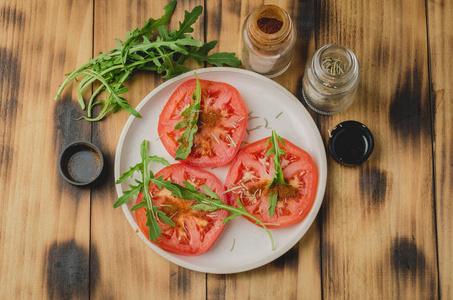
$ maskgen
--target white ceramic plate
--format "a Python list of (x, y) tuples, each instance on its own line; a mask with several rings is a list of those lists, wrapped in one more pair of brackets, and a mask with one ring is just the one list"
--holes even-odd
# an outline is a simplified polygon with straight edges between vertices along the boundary
[[(197, 256), (182, 256), (166, 252), (152, 244), (138, 229), (134, 213), (130, 212), (132, 201), (122, 206), (123, 211), (134, 230), (146, 244), (163, 257), (176, 264), (186, 268), (202, 272), (223, 274), (240, 272), (257, 268), (274, 260), (289, 250), (302, 238), (313, 222), (320, 208), (325, 190), (327, 174), (327, 166), (325, 150), (320, 134), (313, 120), (302, 104), (291, 93), (275, 82), (263, 76), (246, 70), (230, 68), (208, 68), (195, 71), (198, 77), (202, 79), (225, 82), (233, 86), (241, 93), (250, 114), (247, 129), (263, 126), (245, 135), (244, 141), (251, 142), (270, 136), (272, 127), (281, 136), (308, 152), (316, 163), (319, 173), (319, 179), (316, 198), (313, 207), (305, 219), (299, 223), (285, 228), (271, 230), (275, 243), (275, 251), (271, 250), (270, 240), (265, 230), (239, 217), (229, 221), (216, 243), (207, 253)], [(150, 154), (164, 157), (171, 163), (176, 162), (167, 152), (158, 139), (157, 126), (159, 116), (165, 104), (177, 86), (189, 78), (193, 78), (193, 73), (189, 72), (172, 79), (159, 86), (146, 96), (137, 107), (142, 119), (131, 116), (125, 126), (119, 140), (115, 160), (115, 179), (134, 165), (140, 161), (140, 145), (144, 139), (150, 140)], [(224, 182), (229, 165), (217, 168), (206, 168)], [(118, 196), (122, 195), (124, 190), (129, 190), (127, 183), (133, 183), (131, 181), (116, 185)], [(155, 173), (163, 167), (159, 165), (150, 165)]]

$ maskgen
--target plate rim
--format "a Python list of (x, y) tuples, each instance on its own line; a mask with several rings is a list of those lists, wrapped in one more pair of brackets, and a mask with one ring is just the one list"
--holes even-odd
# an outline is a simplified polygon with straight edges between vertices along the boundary
[[(254, 263), (246, 265), (246, 267), (233, 267), (228, 270), (219, 270), (215, 268), (207, 267), (201, 267), (195, 264), (189, 263), (174, 256), (168, 257), (168, 252), (152, 244), (144, 235), (139, 228), (128, 208), (127, 204), (122, 204), (121, 207), (126, 218), (133, 229), (146, 244), (155, 252), (165, 259), (182, 267), (199, 272), (215, 274), (229, 274), (247, 271), (260, 267), (269, 263), (283, 255), (298, 243), (314, 223), (324, 199), (327, 179), (327, 159), (324, 144), (319, 129), (311, 116), (296, 96), (294, 95), (281, 85), (274, 81), (260, 74), (247, 70), (229, 67), (213, 67), (200, 69), (190, 71), (168, 80), (156, 87), (142, 99), (136, 108), (138, 112), (158, 93), (174, 83), (191, 76), (195, 73), (199, 74), (204, 73), (218, 72), (237, 73), (252, 77), (269, 84), (285, 94), (291, 101), (295, 101), (300, 107), (304, 117), (310, 119), (311, 129), (315, 127), (314, 133), (314, 137), (322, 146), (323, 151), (320, 154), (320, 164), (318, 167), (318, 188), (316, 197), (309, 213), (305, 219), (309, 224), (305, 229), (300, 231), (294, 239), (294, 243), (290, 242), (281, 251), (277, 251), (263, 259)], [(125, 124), (118, 140), (115, 156), (114, 167), (114, 174), (115, 182), (120, 176), (120, 160), (124, 143), (131, 126), (135, 119), (140, 119), (131, 115)], [(123, 190), (120, 184), (115, 184), (117, 193), (119, 198), (123, 194)]]

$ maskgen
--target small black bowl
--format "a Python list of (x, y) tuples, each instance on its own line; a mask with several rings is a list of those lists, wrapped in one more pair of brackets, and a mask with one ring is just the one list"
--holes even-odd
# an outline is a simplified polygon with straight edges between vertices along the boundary
[(328, 145), (329, 151), (332, 157), (338, 162), (343, 164), (352, 166), (355, 165), (359, 165), (365, 162), (369, 157), (373, 151), (374, 147), (374, 139), (372, 134), (368, 128), (362, 123), (355, 121), (346, 121), (336, 125), (330, 134)]
[(74, 185), (82, 187), (83, 186), (87, 186), (95, 182), (101, 174), (104, 166), (104, 158), (101, 152), (97, 146), (89, 142), (83, 141), (77, 141), (68, 145), (61, 153), (59, 159), (59, 169), (62, 176), (65, 180)]

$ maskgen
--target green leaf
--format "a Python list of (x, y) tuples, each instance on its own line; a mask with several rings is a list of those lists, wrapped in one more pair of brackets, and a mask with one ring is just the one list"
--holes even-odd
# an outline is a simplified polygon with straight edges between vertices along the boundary
[(214, 40), (205, 44), (198, 49), (196, 48), (191, 48), (188, 54), (188, 56), (196, 61), (198, 65), (201, 65), (206, 60), (207, 54), (210, 51), (216, 46), (217, 42), (217, 41)]
[(226, 64), (227, 65), (234, 67), (238, 67), (242, 64), (240, 60), (237, 58), (235, 53), (232, 53), (222, 52), (220, 53), (215, 53), (207, 57), (206, 57), (205, 61), (212, 64), (217, 66), (220, 67)]
[(208, 186), (204, 185), (202, 187), (205, 193), (205, 194), (214, 199), (218, 200), (220, 199), (218, 195), (211, 189)]
[(203, 7), (201, 6), (196, 6), (192, 11), (192, 12), (185, 11), (184, 19), (182, 23), (180, 21), (179, 24), (179, 28), (175, 33), (173, 37), (174, 41), (178, 39), (182, 36), (184, 36), (184, 34), (193, 32), (194, 30), (191, 26), (195, 23), (203, 11)]
[(158, 27), (158, 30), (164, 41), (169, 41), (170, 39), (169, 35), (168, 34), (167, 28), (163, 25), (162, 25)]
[(203, 62), (207, 62), (220, 67), (224, 65), (228, 65), (234, 67), (238, 67), (241, 65), (241, 61), (237, 58), (235, 53), (229, 53), (225, 52), (219, 53), (215, 53), (208, 56), (207, 53), (214, 48), (218, 41), (212, 41), (205, 44), (197, 50), (196, 48), (192, 48), (188, 53), (188, 57), (194, 59), (200, 66)]
[(277, 203), (278, 195), (273, 193), (269, 193), (269, 212), (270, 217), (274, 217), (272, 216), (274, 215)]
[(177, 197), (181, 197), (179, 188), (175, 187), (171, 182), (164, 180), (163, 181), (163, 176), (161, 176), (157, 178), (151, 178), (151, 182), (157, 185), (159, 189), (165, 188), (170, 191)]
[(169, 225), (174, 227), (175, 225), (173, 221), (162, 211), (158, 210), (157, 212), (157, 216), (164, 222)]
[(133, 176), (135, 172), (139, 172), (142, 177), (142, 181), (136, 180), (137, 184), (136, 186), (130, 185), (131, 190), (127, 191), (115, 202), (114, 207), (117, 207), (127, 202), (132, 199), (141, 192), (143, 195), (143, 201), (140, 202), (132, 207), (132, 211), (142, 208), (146, 209), (147, 220), (146, 224), (149, 229), (149, 238), (157, 243), (157, 239), (161, 237), (161, 230), (156, 220), (157, 217), (159, 217), (170, 226), (173, 222), (164, 215), (158, 211), (156, 211), (157, 208), (153, 206), (153, 201), (149, 193), (149, 185), (154, 176), (151, 170), (148, 173), (148, 164), (151, 162), (156, 162), (167, 166), (169, 165), (168, 161), (163, 158), (156, 156), (148, 156), (149, 141), (145, 140), (140, 144), (140, 154), (142, 161), (129, 169), (128, 171), (122, 174), (116, 183), (120, 183)]
[[(189, 118), (185, 118), (179, 122), (175, 125), (174, 129), (182, 129), (187, 127), (190, 123), (189, 120), (190, 122)], [(180, 115), (184, 116), (184, 112)]]
[(175, 128), (180, 129), (185, 128), (185, 130), (182, 134), (177, 140), (179, 145), (176, 151), (176, 160), (182, 160), (186, 159), (192, 150), (194, 137), (198, 130), (197, 124), (199, 115), (199, 111), (201, 104), (201, 86), (198, 78), (195, 73), (196, 81), (196, 88), (192, 98), (194, 101), (191, 105), (182, 112), (182, 116), (188, 115), (188, 117), (182, 121), (176, 124)]
[(133, 177), (134, 173), (138, 171), (142, 168), (143, 163), (139, 163), (132, 167), (130, 167), (129, 171), (126, 172), (122, 174), (119, 178), (115, 183), (118, 184), (126, 180), (127, 178), (132, 177)]
[(160, 18), (156, 20), (150, 19), (147, 21), (140, 31), (141, 35), (149, 36), (152, 32), (156, 30), (162, 25), (164, 25), (168, 23), (174, 11), (175, 7), (177, 3), (176, 1), (170, 1), (164, 8), (164, 15)]
[(195, 186), (191, 183), (187, 181), (183, 181), (182, 183), (184, 184), (189, 191), (197, 192), (197, 190)]
[(142, 118), (140, 114), (134, 109), (129, 105), (124, 103), (125, 104), (121, 104), (120, 106), (132, 115), (138, 118)]
[(239, 214), (235, 214), (231, 215), (226, 218), (221, 222), (224, 224), (225, 224), (230, 220), (239, 216), (241, 215)]
[(241, 202), (239, 197), (237, 197), (237, 202), (240, 207), (245, 210), (245, 207), (244, 206)]
[(218, 209), (218, 208), (212, 205), (203, 203), (198, 203), (200, 204), (195, 204), (191, 206), (191, 209), (202, 211), (214, 211)]
[(114, 204), (114, 208), (116, 208), (128, 202), (129, 200), (134, 198), (140, 191), (141, 187), (139, 186), (134, 186), (133, 189), (130, 190), (125, 192), (124, 193)]
[(147, 216), (147, 220), (146, 225), (149, 229), (149, 239), (157, 243), (158, 243), (158, 238), (160, 238), (162, 232), (159, 225), (157, 221), (152, 213), (152, 209), (147, 209), (146, 216)]
[(131, 211), (134, 211), (139, 209), (143, 207), (147, 208), (146, 207), (146, 202), (142, 201), (141, 201), (135, 205), (131, 208)]
[[(267, 140), (265, 148), (267, 148), (270, 144), (271, 146), (266, 153), (267, 157), (274, 153), (273, 159), (275, 172), (272, 180), (268, 186), (271, 187), (275, 186), (279, 184), (287, 186), (291, 186), (285, 181), (281, 164), (281, 156), (285, 156), (286, 154), (279, 146), (279, 140), (284, 147), (284, 140), (280, 136), (279, 137), (273, 129), (272, 131), (271, 137)], [(269, 194), (269, 214), (271, 218), (274, 214), (278, 198), (278, 194), (273, 194), (271, 191)]]
[[(148, 156), (148, 152), (149, 142), (148, 140), (144, 140), (141, 144), (140, 149), (140, 156), (142, 160), (142, 163), (144, 166), (145, 162), (145, 161)], [(143, 171), (143, 166), (141, 170)]]
[(127, 32), (126, 36), (126, 40), (123, 45), (121, 52), (122, 64), (126, 67), (127, 58), (129, 54), (129, 50), (134, 42), (139, 40), (143, 36), (149, 36), (153, 31), (157, 30), (160, 26), (168, 23), (176, 5), (176, 1), (172, 1), (164, 7), (164, 15), (160, 18), (156, 20), (150, 18), (139, 31), (137, 27), (131, 32)]
[(150, 156), (148, 157), (150, 161), (155, 162), (161, 164), (165, 166), (170, 166), (170, 163), (164, 158), (157, 156)]

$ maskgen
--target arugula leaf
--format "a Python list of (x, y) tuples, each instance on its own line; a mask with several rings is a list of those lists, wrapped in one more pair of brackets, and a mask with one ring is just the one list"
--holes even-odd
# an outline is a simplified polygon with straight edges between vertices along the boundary
[[(208, 195), (198, 192), (196, 188), (191, 184), (185, 183), (186, 187), (171, 181), (167, 181), (168, 182), (178, 189), (178, 193), (171, 194), (175, 197), (182, 199), (191, 200), (195, 200), (196, 204), (192, 205), (191, 208), (197, 210), (214, 211), (218, 209), (223, 209), (227, 210), (233, 214), (229, 216), (221, 222), (226, 223), (227, 221), (239, 216), (244, 216), (254, 220), (258, 224), (264, 228), (270, 237), (272, 250), (275, 250), (273, 238), (270, 232), (264, 223), (251, 214), (245, 210), (245, 208), (240, 201), (239, 198), (237, 200), (240, 207), (236, 207), (228, 205), (222, 202), (218, 196), (210, 189), (206, 186), (202, 186), (205, 192), (214, 196), (214, 198)], [(162, 178), (158, 180), (165, 181)]]
[(163, 180), (163, 175), (159, 176), (161, 177), (155, 178), (151, 178), (151, 182), (157, 185), (159, 189), (165, 188), (173, 193), (176, 197), (180, 198), (181, 196), (179, 193), (179, 189), (173, 186), (173, 185), (171, 182)]
[(175, 33), (173, 37), (175, 40), (177, 39), (184, 34), (193, 32), (194, 30), (191, 26), (196, 22), (198, 18), (201, 14), (203, 10), (203, 6), (196, 6), (190, 13), (186, 11), (185, 11), (183, 23), (179, 22), (179, 28)]
[(173, 221), (162, 211), (157, 210), (157, 214), (159, 218), (167, 224), (174, 227), (175, 225)]
[(131, 211), (134, 211), (140, 208), (145, 207), (146, 209), (146, 202), (142, 201), (141, 201), (135, 205), (131, 208)]
[(197, 61), (200, 66), (202, 61), (205, 61), (216, 66), (220, 67), (224, 64), (228, 64), (233, 67), (239, 67), (241, 64), (241, 62), (237, 60), (234, 53), (229, 53), (223, 52), (219, 53), (215, 53), (211, 55), (206, 55), (199, 51), (195, 50), (192, 50), (194, 51), (188, 53), (188, 57), (193, 59)]
[(203, 185), (202, 187), (206, 195), (212, 198), (212, 199), (219, 200), (220, 200), (219, 196), (207, 186)]
[(191, 209), (202, 211), (214, 211), (218, 209), (218, 208), (209, 204), (201, 203), (197, 204), (195, 204), (191, 206)]
[(202, 66), (203, 61), (205, 61), (208, 53), (210, 51), (216, 46), (217, 42), (216, 40), (206, 43), (199, 48), (198, 49), (194, 48), (189, 49), (188, 54), (188, 56), (196, 61), (198, 65)]
[(154, 208), (148, 209), (149, 207), (149, 203), (147, 203), (147, 208), (146, 212), (147, 220), (146, 225), (149, 229), (149, 239), (157, 243), (159, 243), (158, 239), (161, 237), (162, 231), (156, 219), (155, 211)]
[(165, 25), (169, 22), (174, 10), (176, 5), (176, 1), (172, 1), (164, 7), (164, 15), (160, 19), (156, 20), (150, 18), (144, 25), (141, 29), (135, 28), (130, 35), (128, 39), (126, 35), (126, 40), (122, 47), (121, 54), (121, 58), (123, 66), (126, 67), (127, 58), (129, 53), (129, 50), (132, 44), (137, 41), (142, 37), (151, 35), (153, 31), (157, 30), (161, 25)]
[[(225, 209), (232, 214), (224, 219), (223, 224), (236, 217), (240, 216), (244, 216), (254, 220), (259, 225), (265, 229), (271, 241), (272, 250), (274, 250), (274, 241), (271, 233), (264, 223), (248, 212), (238, 198), (237, 200), (239, 207), (230, 206), (222, 202), (217, 194), (211, 189), (204, 185), (202, 187), (205, 194), (199, 192), (195, 186), (189, 182), (183, 182), (184, 186), (169, 180), (164, 180), (163, 176), (155, 177), (152, 171), (148, 171), (148, 165), (150, 161), (169, 163), (165, 159), (148, 155), (148, 146), (149, 142), (145, 140), (141, 145), (140, 152), (143, 161), (130, 169), (121, 176), (117, 181), (117, 184), (132, 176), (134, 171), (138, 171), (142, 173), (142, 181), (136, 180), (138, 186), (129, 186), (134, 189), (143, 189), (144, 200), (133, 206), (131, 210), (135, 210), (141, 208), (146, 208), (147, 221), (146, 225), (149, 229), (149, 235), (150, 239), (156, 242), (161, 236), (161, 230), (157, 222), (157, 218), (170, 225), (175, 226), (172, 220), (156, 207), (152, 205), (152, 200), (148, 190), (151, 182), (157, 185), (159, 189), (165, 188), (171, 192), (173, 197), (185, 200), (195, 200), (195, 202), (191, 207), (193, 210), (214, 211), (220, 209)], [(117, 207), (129, 200), (133, 199), (134, 195), (132, 191), (127, 191), (113, 206)]]
[[(109, 114), (124, 110), (138, 118), (142, 118), (140, 114), (128, 104), (126, 99), (120, 96), (128, 90), (123, 84), (132, 77), (135, 72), (142, 70), (155, 72), (165, 78), (171, 78), (190, 70), (183, 64), (187, 58), (194, 59), (200, 66), (204, 61), (217, 66), (228, 65), (238, 67), (242, 62), (232, 53), (216, 53), (208, 56), (209, 51), (215, 47), (217, 41), (212, 41), (205, 44), (195, 39), (189, 34), (195, 31), (192, 27), (204, 9), (200, 6), (195, 7), (191, 12), (185, 11), (183, 22), (179, 22), (179, 29), (169, 33), (166, 27), (175, 9), (176, 1), (171, 1), (164, 9), (164, 13), (162, 17), (156, 20), (150, 18), (141, 29), (136, 28), (126, 33), (125, 42), (115, 39), (116, 47), (91, 59), (85, 64), (66, 75), (66, 79), (60, 87), (55, 97), (57, 101), (64, 89), (73, 81), (78, 81), (78, 101), (83, 111), (87, 108), (87, 115), (79, 118), (89, 121), (99, 121)], [(83, 95), (85, 91), (95, 83), (100, 84), (91, 95), (86, 105)], [(93, 107), (103, 106), (97, 116), (93, 116)], [(105, 100), (95, 100), (105, 92)], [(76, 80), (80, 76), (84, 76), (82, 80)]]
[(132, 189), (128, 191), (127, 191), (115, 202), (114, 207), (115, 208), (116, 208), (127, 202), (139, 193), (141, 189), (141, 185), (135, 186), (130, 185), (128, 186)]
[(149, 229), (149, 238), (157, 243), (159, 238), (161, 237), (161, 230), (157, 222), (157, 218), (159, 218), (167, 224), (174, 226), (174, 224), (167, 216), (163, 216), (161, 211), (158, 211), (158, 207), (153, 206), (153, 201), (149, 192), (149, 184), (154, 176), (153, 172), (148, 170), (148, 166), (150, 162), (155, 162), (160, 163), (166, 166), (170, 165), (166, 159), (156, 156), (148, 156), (148, 150), (149, 142), (145, 139), (140, 146), (140, 154), (142, 162), (137, 164), (121, 175), (119, 179), (115, 182), (118, 184), (133, 176), (135, 172), (140, 172), (142, 176), (142, 181), (136, 180), (137, 186), (129, 185), (131, 190), (125, 192), (114, 204), (114, 208), (118, 207), (133, 199), (139, 192), (143, 192), (144, 200), (133, 206), (131, 210), (135, 210), (142, 207), (146, 208), (146, 212), (147, 220), (146, 225)]
[(174, 129), (181, 129), (185, 128), (185, 130), (182, 134), (177, 140), (178, 143), (180, 143), (176, 151), (176, 160), (182, 160), (186, 159), (192, 150), (194, 137), (198, 130), (198, 124), (199, 112), (201, 104), (201, 88), (199, 80), (195, 73), (196, 81), (196, 89), (191, 98), (195, 101), (181, 113), (181, 116), (186, 117), (175, 125)]
[(133, 177), (134, 173), (141, 170), (142, 166), (143, 163), (139, 163), (132, 167), (130, 167), (129, 171), (126, 172), (122, 174), (118, 180), (114, 183), (118, 184), (125, 181), (128, 177)]
[(279, 141), (285, 146), (284, 140), (279, 136), (278, 136), (274, 130), (272, 130), (272, 134), (270, 138), (266, 141), (266, 149), (271, 143), (272, 145), (267, 152), (266, 155), (269, 156), (273, 153), (274, 155), (273, 159), (275, 171), (271, 182), (268, 186), (270, 187), (269, 192), (269, 213), (270, 217), (273, 217), (276, 208), (278, 197), (278, 191), (276, 195), (271, 188), (279, 185), (279, 184), (287, 186), (291, 185), (287, 184), (284, 178), (281, 163), (281, 156), (285, 156), (286, 154), (279, 146)]
[(273, 216), (275, 212), (276, 207), (278, 198), (278, 194), (275, 194), (270, 191), (269, 194), (269, 213), (270, 217), (274, 217)]
[(147, 21), (141, 29), (140, 32), (141, 35), (151, 35), (153, 31), (157, 30), (161, 25), (164, 25), (168, 23), (174, 11), (176, 5), (176, 1), (170, 1), (164, 8), (165, 13), (162, 17), (156, 20), (154, 20), (151, 18)]

